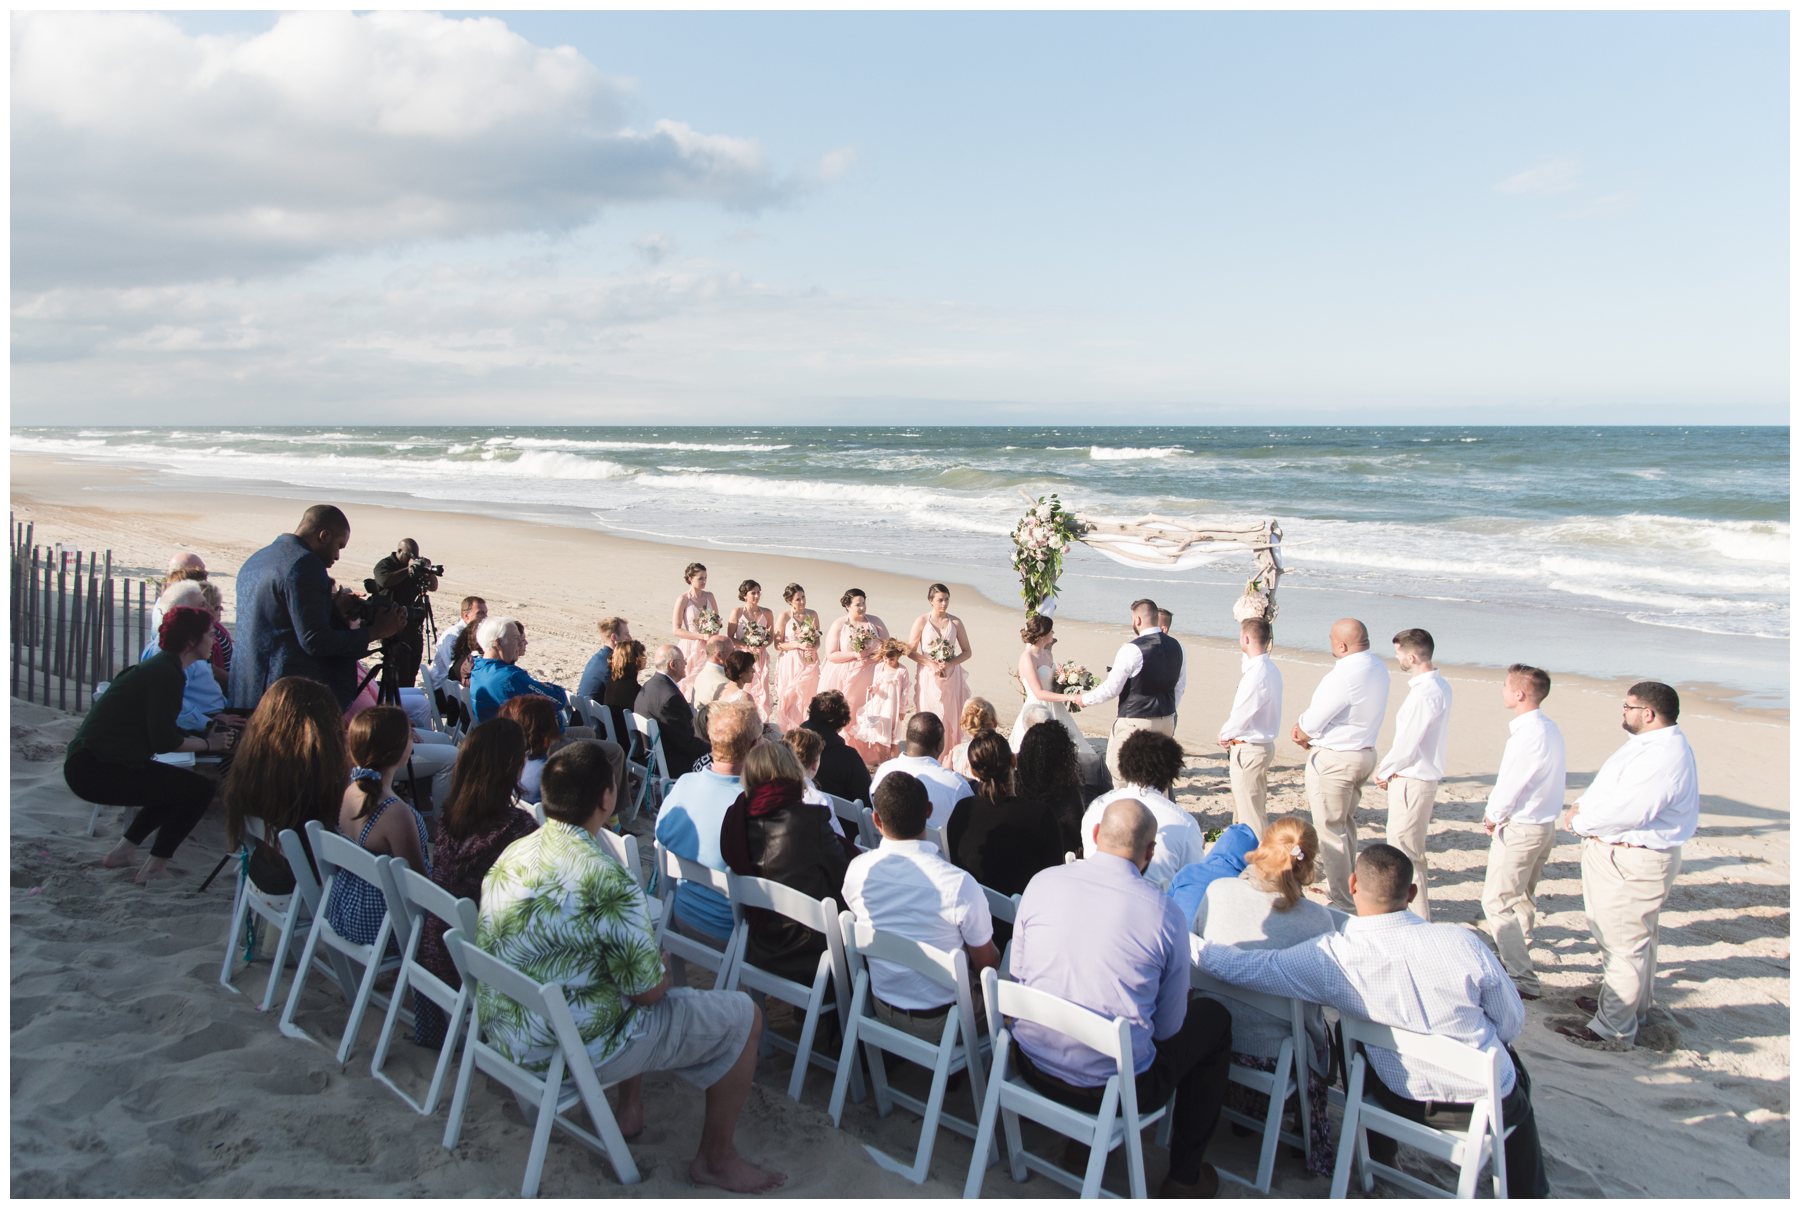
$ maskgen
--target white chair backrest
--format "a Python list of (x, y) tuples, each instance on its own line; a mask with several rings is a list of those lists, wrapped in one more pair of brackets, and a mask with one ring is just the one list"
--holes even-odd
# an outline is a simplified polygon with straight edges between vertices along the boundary
[(1237, 1002), (1283, 1020), (1291, 1019), (1303, 1006), (1299, 1001), (1221, 982), (1194, 966), (1191, 970), (1191, 989), (1218, 1000)]
[(419, 872), (408, 867), (405, 861), (395, 861), (390, 867), (394, 887), (415, 920), (425, 914), (433, 915), (452, 929), (462, 929), (465, 935), (474, 936), (478, 920), (478, 908), (472, 900), (455, 896)]
[(268, 833), (267, 826), (262, 819), (255, 816), (246, 816), (243, 820), (243, 830), (247, 839), (267, 843)]
[(307, 833), (323, 879), (329, 881), (334, 870), (341, 870), (355, 875), (377, 888), (382, 884), (381, 862), (392, 858), (369, 853), (354, 842), (334, 832), (328, 831), (316, 820), (309, 820), (306, 824)]
[(860, 804), (828, 793), (824, 795), (830, 803), (834, 814), (846, 827), (846, 833), (855, 838), (860, 835), (863, 822), (863, 809)]
[(1499, 1087), (1499, 1049), (1483, 1050), (1451, 1038), (1418, 1033), (1357, 1018), (1347, 1014), (1340, 1014), (1340, 1025), (1347, 1057), (1356, 1043), (1394, 1051), (1403, 1058), (1428, 1063), (1452, 1074), (1486, 1086), (1497, 1108), (1500, 1102)]
[(296, 892), (300, 894), (309, 914), (318, 911), (322, 888), (312, 866), (307, 857), (307, 847), (302, 841), (300, 833), (292, 829), (284, 829), (277, 837), (277, 844), (287, 861), (296, 882)]
[(1128, 1023), (1123, 1020), (1110, 1020), (1052, 994), (1014, 982), (1000, 980), (983, 970), (983, 983), (993, 1008), (1000, 1016), (1014, 1020), (1025, 1020), (1059, 1033), (1115, 1061), (1122, 1078), (1132, 1074), (1131, 1042)]
[(941, 827), (927, 825), (925, 836), (926, 840), (936, 846), (941, 856), (946, 860), (950, 859), (948, 844)]
[(1071, 864), (1080, 859), (1079, 854), (1073, 851), (1065, 852), (1064, 864)]
[(636, 838), (628, 835), (621, 835), (603, 828), (596, 837), (601, 845), (626, 871), (640, 889), (644, 889), (645, 876), (640, 859)]
[(615, 732), (612, 711), (594, 698), (570, 694), (571, 705), (596, 729), (597, 734), (610, 741), (619, 742)]
[(1022, 896), (1017, 894), (1009, 896), (1002, 895), (998, 892), (987, 887), (981, 887), (985, 897), (993, 920), (1010, 924), (1016, 923), (1018, 909)]
[(713, 890), (722, 897), (729, 898), (731, 890), (729, 875), (675, 854), (658, 843), (655, 847), (661, 881), (659, 888), (672, 894), (675, 882), (688, 882)]
[(736, 907), (765, 909), (824, 934), (836, 923), (838, 917), (837, 904), (831, 899), (817, 900), (799, 890), (763, 878), (727, 873), (727, 897)]
[(660, 730), (656, 721), (634, 712), (627, 712), (626, 721), (633, 731), (643, 737), (651, 769), (659, 778), (668, 779), (670, 775), (666, 754), (660, 742)]
[(841, 917), (850, 951), (865, 959), (874, 958), (900, 965), (938, 983), (954, 993), (957, 989), (956, 966), (956, 953), (940, 949), (887, 932), (880, 932), (868, 921), (856, 919), (846, 911)]

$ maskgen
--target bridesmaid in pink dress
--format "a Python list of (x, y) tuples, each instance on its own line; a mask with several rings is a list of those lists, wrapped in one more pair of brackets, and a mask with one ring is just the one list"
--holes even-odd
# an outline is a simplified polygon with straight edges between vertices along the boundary
[[(961, 665), (970, 659), (973, 652), (966, 628), (959, 618), (948, 612), (949, 592), (945, 584), (935, 583), (928, 588), (929, 611), (914, 621), (909, 642), (909, 654), (918, 664), (917, 710), (936, 714), (945, 726), (945, 750), (953, 750), (965, 738), (960, 716), (970, 693), (967, 676)], [(946, 646), (951, 652), (947, 658), (941, 657)]]
[[(766, 719), (771, 716), (773, 705), (770, 652), (775, 636), (773, 612), (760, 606), (762, 590), (758, 581), (747, 579), (739, 585), (738, 596), (740, 602), (726, 622), (726, 631), (741, 648), (755, 657), (752, 679), (747, 690), (762, 717)], [(763, 642), (759, 645), (751, 641), (748, 628), (752, 622), (760, 627)]]
[[(821, 668), (818, 643), (823, 636), (818, 614), (807, 607), (804, 589), (797, 583), (789, 583), (782, 594), (788, 608), (777, 621), (777, 649), (781, 652), (778, 667), (779, 689), (773, 721), (784, 732), (796, 729), (807, 719), (810, 700), (820, 690)], [(802, 623), (809, 624), (814, 639), (811, 645), (797, 641)]]
[(695, 561), (687, 565), (683, 575), (689, 587), (675, 600), (671, 623), (671, 630), (685, 659), (686, 671), (679, 685), (684, 695), (691, 693), (694, 681), (706, 663), (703, 653), (708, 636), (696, 630), (701, 612), (710, 611), (717, 615), (716, 598), (707, 588), (707, 567)]
[[(834, 622), (821, 646), (826, 664), (821, 676), (820, 691), (834, 687), (844, 695), (853, 718), (859, 714), (869, 697), (882, 643), (891, 635), (881, 619), (867, 612), (866, 592), (852, 587), (839, 599), (846, 613)], [(869, 762), (871, 752), (847, 728), (842, 737)], [(864, 635), (860, 651), (856, 646), (858, 633)]]

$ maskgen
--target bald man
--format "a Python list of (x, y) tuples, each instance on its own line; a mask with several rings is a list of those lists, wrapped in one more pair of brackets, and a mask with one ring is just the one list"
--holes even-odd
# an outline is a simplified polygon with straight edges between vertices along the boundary
[(1308, 752), (1305, 775), (1306, 794), (1320, 842), (1321, 860), (1331, 904), (1349, 913), (1355, 910), (1349, 881), (1357, 845), (1355, 811), (1376, 764), (1375, 747), (1388, 701), (1389, 675), (1381, 660), (1371, 652), (1367, 627), (1352, 617), (1335, 621), (1328, 637), (1335, 664), (1320, 682), (1309, 706), (1292, 727), (1292, 741)]

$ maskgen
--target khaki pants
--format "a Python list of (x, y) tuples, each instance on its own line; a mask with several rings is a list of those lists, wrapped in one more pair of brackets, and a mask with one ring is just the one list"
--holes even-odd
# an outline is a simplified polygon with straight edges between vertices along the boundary
[(1556, 838), (1556, 825), (1507, 822), (1498, 827), (1493, 836), (1482, 896), (1482, 908), (1502, 965), (1522, 993), (1541, 994), (1541, 987), (1527, 948), (1535, 926), (1535, 890)]
[(1267, 824), (1266, 808), (1267, 782), (1274, 745), (1238, 742), (1227, 749), (1230, 783), (1234, 801), (1234, 822), (1247, 824), (1254, 829), (1260, 841)]
[(1680, 849), (1665, 851), (1626, 847), (1589, 838), (1582, 845), (1582, 881), (1589, 926), (1602, 954), (1603, 964), (1598, 1009), (1589, 1027), (1601, 1036), (1634, 1043), (1636, 1031), (1652, 1006), (1660, 911), (1680, 867)]
[(1386, 842), (1408, 856), (1413, 863), (1417, 892), (1410, 909), (1423, 919), (1430, 920), (1428, 888), (1428, 833), (1439, 782), (1394, 776), (1387, 785), (1388, 805)]
[(1156, 718), (1117, 718), (1112, 729), (1106, 751), (1105, 764), (1115, 782), (1120, 782), (1121, 776), (1117, 762), (1119, 749), (1130, 735), (1141, 730), (1149, 730), (1169, 736), (1174, 736), (1174, 716)]
[(1355, 811), (1361, 800), (1362, 789), (1377, 763), (1373, 748), (1342, 752), (1314, 747), (1306, 760), (1305, 792), (1320, 841), (1322, 862), (1331, 904), (1353, 914), (1356, 909), (1349, 888), (1349, 879), (1355, 858), (1357, 841)]

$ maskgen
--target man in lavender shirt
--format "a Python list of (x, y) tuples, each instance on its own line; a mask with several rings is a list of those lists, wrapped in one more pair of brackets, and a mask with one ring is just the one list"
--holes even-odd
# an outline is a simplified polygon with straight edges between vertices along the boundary
[[(1202, 1157), (1217, 1123), (1230, 1064), (1230, 1015), (1219, 1003), (1206, 999), (1189, 1000), (1190, 964), (1186, 922), (1175, 905), (1142, 876), (1155, 846), (1156, 818), (1137, 799), (1123, 798), (1109, 803), (1099, 823), (1095, 852), (1085, 860), (1040, 871), (1024, 891), (1012, 940), (1011, 969), (1018, 982), (1056, 995), (1109, 1018), (1129, 1021), (1139, 1110), (1150, 1111), (1174, 1099), (1170, 1167), (1159, 1197), (1211, 1197), (1218, 1188), (1218, 1174)], [(1115, 1061), (1031, 1022), (1018, 1021), (1014, 1030), (1021, 1075), (1038, 1091), (1065, 1104), (1090, 1111), (1099, 1108), (1102, 1086), (1116, 1068)]]

